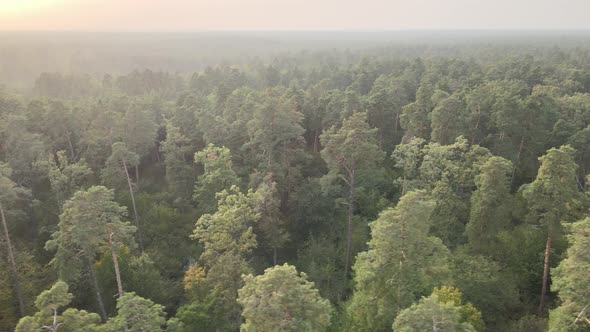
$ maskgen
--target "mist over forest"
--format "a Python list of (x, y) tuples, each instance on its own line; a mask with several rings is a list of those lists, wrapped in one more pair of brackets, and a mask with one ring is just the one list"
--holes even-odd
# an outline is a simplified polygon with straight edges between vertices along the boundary
[(382, 31), (326, 31), (120, 32), (0, 31), (0, 330), (21, 332), (226, 331), (263, 332), (288, 331), (412, 332), (425, 331), (569, 332), (590, 331), (590, 32), (585, 30), (414, 30)]

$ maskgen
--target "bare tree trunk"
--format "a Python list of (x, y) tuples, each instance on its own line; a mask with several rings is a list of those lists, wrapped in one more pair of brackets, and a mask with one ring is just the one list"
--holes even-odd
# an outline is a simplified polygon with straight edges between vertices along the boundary
[(22, 318), (25, 316), (25, 309), (23, 297), (22, 292), (20, 285), (18, 271), (16, 265), (14, 254), (11, 242), (4, 210), (2, 205), (0, 202), (0, 212), (6, 241), (8, 254), (12, 272), (14, 281), (14, 286), (19, 306), (19, 312)]
[(110, 233), (108, 236), (108, 240), (112, 258), (113, 264), (115, 271), (118, 293), (119, 298), (122, 297), (123, 293), (123, 288), (121, 278), (117, 255), (115, 251), (114, 245), (112, 239), (112, 238), (114, 234)]
[(550, 231), (548, 232), (544, 257), (544, 266), (542, 286), (541, 294), (540, 303), (538, 311), (540, 317), (543, 313), (545, 302), (548, 285), (548, 281), (549, 271), (550, 268), (549, 263), (551, 244), (551, 240), (552, 240)]
[(97, 299), (98, 304), (101, 317), (104, 323), (107, 319), (107, 316), (104, 304), (98, 283), (94, 270), (93, 264), (90, 259), (90, 258), (86, 257), (88, 271), (94, 288)]
[(138, 240), (139, 244), (140, 252), (143, 253), (143, 241), (142, 234), (140, 226), (139, 221), (134, 194), (133, 188), (130, 177), (127, 165), (125, 161), (123, 161), (123, 164), (125, 172), (127, 179), (130, 195), (132, 202), (132, 207), (134, 212), (134, 216), (135, 222), (137, 229)]
[(139, 165), (135, 166), (135, 173), (136, 183), (139, 188), (139, 180), (140, 182), (139, 173), (138, 166)]
[(345, 277), (348, 277), (350, 266), (350, 261), (352, 242), (353, 215), (354, 213), (354, 180), (355, 174), (354, 176), (354, 169), (351, 173), (350, 184), (350, 189), (348, 203), (348, 213), (347, 234), (347, 238), (345, 264), (345, 272), (344, 270)]
[(313, 145), (313, 153), (316, 154), (319, 152), (319, 130), (316, 129), (314, 132)]
[(156, 143), (155, 146), (155, 153), (157, 162), (160, 163), (161, 161), (160, 147), (158, 143)]
[(273, 248), (273, 265), (276, 266), (277, 264), (277, 248), (275, 245)]

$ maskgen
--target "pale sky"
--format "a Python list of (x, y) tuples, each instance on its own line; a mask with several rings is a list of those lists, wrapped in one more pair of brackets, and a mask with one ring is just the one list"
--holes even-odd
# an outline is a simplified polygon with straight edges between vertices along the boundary
[(416, 29), (590, 29), (590, 0), (0, 0), (0, 30), (75, 30), (98, 31), (169, 31), (222, 30), (383, 30)]

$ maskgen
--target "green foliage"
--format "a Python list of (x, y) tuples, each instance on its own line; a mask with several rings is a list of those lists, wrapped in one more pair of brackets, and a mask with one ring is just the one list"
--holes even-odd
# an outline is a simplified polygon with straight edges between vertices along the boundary
[(157, 126), (153, 118), (147, 111), (145, 106), (137, 103), (131, 103), (125, 113), (122, 120), (120, 130), (120, 136), (122, 137), (122, 141), (129, 150), (130, 151), (136, 154), (141, 158), (146, 155), (155, 147)]
[(322, 145), (324, 145), (322, 152), (322, 156), (328, 165), (330, 172), (341, 175), (348, 182), (355, 171), (368, 168), (374, 167), (382, 161), (383, 157), (383, 153), (378, 147), (375, 136), (376, 130), (370, 128), (366, 121), (366, 114), (361, 112), (352, 114), (349, 118), (344, 120), (341, 128), (333, 127), (326, 131), (321, 137)]
[(239, 184), (238, 178), (232, 167), (231, 155), (229, 149), (222, 147), (217, 147), (210, 143), (205, 149), (196, 153), (194, 157), (195, 163), (203, 164), (204, 173), (198, 177), (195, 187), (193, 199), (204, 213), (211, 213), (215, 211), (217, 205), (216, 194), (221, 192)]
[(467, 123), (466, 108), (463, 99), (459, 96), (455, 94), (439, 101), (432, 111), (431, 114), (431, 126), (432, 130), (431, 135), (431, 141), (440, 143), (442, 145), (452, 144), (458, 136), (465, 136), (467, 133)]
[(79, 191), (69, 200), (64, 205), (63, 211), (60, 217), (59, 229), (46, 244), (47, 249), (56, 251), (55, 261), (61, 276), (66, 277), (72, 277), (71, 269), (83, 259), (88, 259), (93, 262), (96, 256), (107, 249), (108, 238), (112, 237), (114, 241), (133, 247), (135, 243), (133, 238), (136, 228), (127, 222), (122, 220), (127, 214), (126, 208), (119, 206), (114, 200), (114, 192), (102, 186), (94, 186), (85, 191)]
[(110, 156), (106, 161), (105, 168), (101, 171), (101, 176), (104, 183), (112, 187), (121, 188), (126, 188), (127, 182), (126, 180), (129, 175), (130, 169), (139, 165), (140, 161), (139, 155), (132, 151), (122, 142), (117, 142), (112, 145), (112, 152)]
[(170, 332), (191, 332), (223, 330), (226, 329), (231, 328), (229, 323), (224, 320), (224, 313), (223, 307), (219, 301), (217, 293), (213, 292), (209, 292), (204, 298), (193, 299), (190, 303), (181, 306), (178, 310), (174, 319), (177, 321), (177, 326), (171, 328), (169, 321), (168, 325)]
[(473, 193), (471, 197), (471, 209), (469, 222), (466, 226), (466, 231), (469, 247), (476, 253), (493, 256), (498, 243), (497, 237), (499, 232), (509, 229), (511, 220), (513, 199), (510, 190), (510, 174), (512, 170), (512, 166), (509, 161), (500, 157), (490, 157), (480, 168), (480, 174), (476, 177), (475, 182), (477, 188)]
[(431, 143), (424, 145), (423, 139), (414, 139), (405, 144), (398, 145), (392, 155), (396, 165), (402, 172), (402, 177), (397, 181), (402, 183), (402, 191), (414, 189), (428, 190), (436, 203), (433, 219), (432, 233), (443, 240), (446, 245), (453, 247), (463, 242), (464, 226), (469, 219), (471, 191), (475, 184), (475, 177), (478, 173), (480, 167), (491, 155), (487, 149), (476, 145), (470, 146), (463, 137), (459, 137), (452, 145), (441, 145), (437, 143)]
[(295, 165), (303, 152), (303, 136), (304, 130), (301, 124), (304, 115), (298, 112), (296, 99), (278, 89), (269, 89), (261, 96), (261, 100), (254, 110), (252, 117), (247, 124), (249, 139), (243, 148), (252, 153), (251, 158), (256, 162), (255, 167), (260, 174), (273, 174), (279, 181), (279, 185), (281, 189), (290, 187), (289, 183), (296, 178), (298, 169)]
[(286, 230), (284, 217), (280, 210), (280, 203), (275, 181), (274, 183), (268, 175), (259, 186), (256, 191), (255, 196), (255, 208), (260, 217), (259, 221), (256, 223), (256, 227), (259, 231), (259, 242), (263, 243), (273, 251), (273, 263), (276, 264), (277, 256), (277, 250), (282, 247), (289, 240), (289, 236)]
[(480, 332), (484, 330), (484, 323), (481, 317), (481, 313), (470, 303), (463, 304), (461, 291), (457, 288), (444, 286), (435, 288), (432, 294), (437, 296), (439, 301), (444, 304), (451, 303), (456, 306), (460, 307), (461, 321), (470, 324), (475, 330)]
[(304, 244), (298, 255), (298, 261), (297, 266), (305, 272), (310, 280), (315, 284), (323, 297), (335, 302), (337, 302), (347, 284), (347, 280), (337, 271), (341, 271), (341, 262), (343, 248), (337, 246), (332, 239), (327, 237), (317, 239), (312, 237)]
[(31, 316), (22, 317), (14, 330), (18, 332), (51, 331), (54, 332), (60, 331), (73, 332), (82, 330), (89, 331), (93, 331), (96, 326), (100, 321), (99, 315), (71, 308), (68, 309), (59, 314), (60, 309), (70, 304), (73, 296), (69, 291), (67, 283), (58, 280), (50, 289), (46, 290), (39, 294), (35, 302), (38, 312)]
[(46, 169), (52, 190), (55, 196), (60, 209), (67, 200), (86, 183), (92, 172), (84, 160), (81, 160), (75, 163), (70, 163), (64, 150), (57, 152), (56, 156), (49, 155), (47, 161), (41, 162), (37, 162), (38, 167)]
[(155, 331), (165, 331), (166, 320), (165, 317), (164, 307), (149, 300), (136, 295), (135, 293), (131, 292), (125, 294), (117, 300), (117, 308), (118, 312), (116, 316), (112, 318), (103, 326), (98, 331), (105, 332), (127, 331), (132, 332)]
[(243, 307), (242, 315), (245, 320), (241, 327), (241, 331), (325, 331), (330, 323), (331, 307), (328, 301), (322, 298), (311, 282), (307, 281), (307, 275), (296, 271), (295, 267), (286, 264), (266, 269), (263, 275), (255, 277), (251, 275), (244, 276), (244, 285), (239, 291), (238, 301)]
[(408, 192), (402, 197), (396, 207), (382, 212), (378, 219), (370, 224), (372, 238), (368, 243), (369, 250), (359, 254), (354, 266), (355, 276), (355, 291), (347, 309), (351, 321), (350, 329), (357, 331), (386, 331), (392, 323), (397, 313), (408, 306), (421, 296), (426, 294), (434, 287), (449, 279), (449, 252), (439, 239), (428, 235), (431, 225), (431, 214), (435, 206), (434, 202), (428, 198), (424, 191)]
[(552, 290), (557, 291), (561, 302), (560, 306), (550, 312), (549, 331), (585, 331), (590, 328), (590, 269), (588, 268), (590, 265), (590, 217), (570, 225), (568, 237), (570, 245), (567, 251), (567, 257), (560, 263), (558, 267), (552, 270), (553, 283), (552, 284)]
[[(122, 283), (126, 292), (133, 292), (139, 296), (150, 299), (160, 304), (167, 305), (172, 301), (171, 296), (179, 296), (179, 291), (175, 289), (171, 283), (167, 282), (161, 275), (152, 259), (146, 254), (139, 256), (134, 256), (127, 247), (121, 245), (116, 248), (119, 268), (121, 275)], [(104, 252), (98, 261), (95, 265), (96, 275), (98, 279), (100, 290), (106, 294), (117, 294), (117, 286), (112, 258), (110, 252)], [(110, 313), (115, 311), (117, 298), (116, 296), (110, 296), (104, 298), (105, 307)]]
[[(114, 46), (107, 37), (98, 44), (69, 35), (67, 48), (58, 36), (45, 46), (48, 56), (27, 56), (26, 48), (39, 39), (5, 36), (6, 51), (0, 54), (0, 175), (0, 208), (3, 212), (0, 239), (0, 331), (13, 331), (22, 315), (18, 330), (38, 331), (53, 324), (53, 310), (35, 308), (33, 299), (60, 276), (69, 283), (69, 291), (52, 290), (72, 300), (56, 309), (57, 332), (120, 332), (132, 328), (130, 319), (148, 311), (154, 319), (137, 329), (183, 331), (236, 331), (243, 322), (237, 291), (244, 286), (243, 273), (255, 281), (269, 276), (262, 271), (279, 262), (292, 264), (316, 285), (318, 293), (337, 308), (321, 326), (331, 331), (389, 331), (397, 316), (405, 329), (432, 330), (432, 317), (443, 317), (454, 330), (466, 328), (466, 322), (481, 331), (478, 309), (488, 331), (587, 331), (588, 306), (585, 222), (569, 223), (587, 217), (590, 160), (590, 57), (584, 36), (521, 41), (515, 37), (508, 46), (487, 38), (471, 44), (458, 34), (447, 40), (382, 44), (382, 37), (348, 41), (347, 50), (318, 33), (320, 43), (268, 35), (263, 38), (198, 37), (199, 43), (166, 36), (155, 49), (149, 39), (121, 36)], [(98, 325), (98, 312), (104, 320), (116, 314), (117, 285), (145, 299), (132, 298), (108, 324)], [(264, 283), (255, 287), (283, 292), (263, 294), (269, 298), (290, 293), (286, 285)], [(257, 306), (257, 315), (269, 323), (287, 312), (274, 313)], [(273, 307), (296, 308), (314, 320), (295, 299)], [(300, 274), (289, 272), (279, 278), (307, 285)], [(550, 317), (534, 316), (542, 298)], [(440, 284), (456, 287), (434, 291), (438, 301), (424, 297)], [(138, 230), (127, 224), (125, 206), (129, 207)], [(159, 307), (151, 300), (176, 316), (166, 323)], [(163, 68), (127, 72), (138, 66)], [(296, 326), (284, 329), (313, 330), (317, 328)], [(544, 285), (553, 290), (540, 296)], [(214, 47), (215, 57), (205, 57)]]
[(579, 200), (583, 199), (578, 190), (576, 175), (576, 165), (573, 156), (575, 151), (570, 146), (563, 146), (558, 149), (553, 148), (547, 151), (547, 154), (538, 159), (541, 164), (535, 181), (521, 189), (523, 195), (527, 202), (527, 206), (529, 211), (527, 218), (530, 223), (543, 226), (550, 233), (558, 236), (561, 232), (561, 222), (574, 219), (579, 213), (576, 208), (579, 207)]
[[(486, 323), (486, 327), (490, 329), (496, 329), (510, 317), (516, 316), (514, 311), (522, 305), (518, 297), (518, 286), (517, 282), (511, 273), (506, 271), (501, 264), (484, 256), (471, 255), (467, 250), (458, 249), (453, 253), (451, 261), (451, 266), (453, 277), (453, 284), (462, 291), (463, 299), (470, 302), (481, 311), (482, 318)], [(478, 328), (478, 324), (472, 323), (474, 327)]]
[(192, 167), (187, 161), (191, 150), (190, 141), (181, 131), (180, 128), (176, 127), (171, 120), (166, 120), (166, 139), (160, 144), (160, 151), (164, 154), (166, 170), (166, 179), (170, 191), (180, 200), (185, 202), (179, 202), (185, 204), (190, 200), (192, 189), (192, 183), (194, 176), (194, 172)]
[(505, 331), (512, 332), (528, 331), (533, 332), (542, 332), (547, 331), (547, 319), (532, 315), (526, 315), (516, 321), (512, 322), (506, 327)]
[(457, 305), (452, 301), (447, 302), (440, 300), (436, 294), (421, 299), (418, 304), (414, 304), (410, 307), (401, 311), (393, 324), (393, 330), (403, 332), (413, 332), (434, 330), (437, 331), (446, 331), (469, 332), (477, 331), (477, 329), (467, 321), (462, 320), (462, 307)]
[(402, 195), (409, 191), (417, 189), (418, 184), (414, 184), (417, 180), (419, 167), (422, 162), (424, 152), (423, 148), (425, 143), (425, 140), (421, 138), (412, 138), (408, 143), (397, 145), (391, 156), (396, 168), (397, 168), (401, 171), (402, 179), (401, 178)]
[(235, 185), (228, 190), (218, 193), (218, 211), (213, 214), (206, 214), (200, 217), (196, 223), (192, 238), (198, 240), (203, 247), (203, 251), (199, 259), (207, 272), (206, 280), (209, 287), (218, 293), (226, 309), (227, 319), (231, 324), (238, 324), (239, 309), (235, 301), (238, 289), (242, 287), (241, 275), (253, 272), (247, 260), (257, 246), (257, 242), (253, 227), (260, 217), (255, 207), (256, 197), (254, 192), (250, 191), (243, 195)]
[(434, 106), (431, 98), (433, 94), (433, 87), (431, 83), (424, 79), (423, 79), (416, 93), (416, 101), (403, 107), (403, 112), (401, 116), (401, 125), (405, 132), (404, 137), (409, 139), (416, 137), (427, 139), (430, 137), (430, 118), (429, 114)]

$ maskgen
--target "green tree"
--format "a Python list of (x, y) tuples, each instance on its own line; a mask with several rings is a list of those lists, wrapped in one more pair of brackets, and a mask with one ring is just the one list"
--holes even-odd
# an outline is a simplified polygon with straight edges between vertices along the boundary
[(166, 172), (166, 178), (170, 191), (180, 198), (181, 201), (188, 202), (191, 196), (194, 173), (193, 169), (189, 163), (187, 163), (187, 158), (192, 150), (189, 139), (182, 133), (179, 127), (174, 126), (171, 120), (166, 120), (166, 139), (160, 144), (160, 151), (164, 153)]
[(63, 205), (74, 193), (80, 189), (92, 174), (92, 171), (83, 159), (75, 163), (70, 163), (66, 155), (65, 151), (57, 151), (56, 155), (50, 154), (47, 160), (42, 162), (37, 162), (37, 166), (45, 169), (47, 173), (52, 190), (55, 196), (60, 210), (62, 209)]
[(277, 251), (288, 241), (289, 236), (286, 230), (284, 217), (280, 210), (280, 201), (275, 183), (270, 176), (266, 176), (256, 190), (256, 210), (260, 217), (259, 221), (255, 224), (261, 238), (259, 242), (272, 249), (273, 265), (277, 265)]
[(391, 156), (396, 168), (400, 169), (402, 174), (401, 185), (402, 186), (401, 195), (402, 196), (407, 192), (417, 188), (416, 182), (418, 177), (418, 170), (424, 156), (424, 146), (426, 141), (421, 138), (417, 137), (411, 139), (409, 142), (397, 145)]
[(46, 331), (56, 332), (60, 331), (73, 332), (82, 330), (87, 331), (91, 331), (100, 321), (100, 317), (96, 314), (87, 312), (83, 310), (81, 311), (71, 308), (66, 310), (59, 314), (60, 309), (70, 304), (73, 296), (69, 291), (68, 285), (62, 281), (57, 281), (50, 289), (46, 290), (39, 294), (35, 302), (38, 312), (31, 316), (22, 317), (15, 329), (15, 332), (23, 332)]
[(135, 224), (137, 228), (137, 237), (140, 249), (143, 253), (143, 239), (135, 196), (135, 187), (137, 186), (132, 183), (129, 171), (131, 167), (137, 167), (139, 164), (139, 156), (135, 153), (129, 150), (123, 141), (112, 144), (112, 155), (107, 159), (105, 168), (101, 174), (104, 182), (112, 186), (120, 184), (125, 178), (131, 200)]
[(449, 251), (438, 238), (429, 236), (431, 224), (431, 215), (435, 205), (422, 190), (405, 194), (394, 209), (387, 209), (380, 214), (379, 218), (370, 224), (372, 237), (368, 244), (369, 250), (359, 254), (354, 266), (355, 276), (355, 291), (347, 309), (351, 322), (351, 328), (355, 331), (385, 331), (391, 326), (397, 313), (412, 304), (419, 296), (428, 294), (435, 286), (448, 279), (450, 272), (448, 261)]
[(442, 240), (448, 247), (454, 247), (462, 243), (465, 227), (469, 219), (471, 193), (475, 185), (474, 181), (480, 165), (484, 163), (491, 155), (488, 150), (477, 145), (470, 146), (465, 138), (459, 137), (452, 145), (441, 145), (437, 143), (431, 143), (425, 146), (422, 153), (424, 157), (419, 167), (417, 184), (419, 189), (423, 189), (429, 191), (436, 203), (435, 210), (432, 217), (433, 221), (431, 232)]
[(59, 228), (45, 245), (48, 250), (56, 250), (56, 255), (54, 259), (60, 273), (64, 277), (71, 274), (72, 267), (78, 267), (80, 263), (85, 265), (88, 270), (92, 285), (94, 289), (102, 317), (106, 320), (106, 312), (94, 270), (94, 261), (99, 253), (109, 250), (112, 258), (116, 276), (119, 296), (123, 296), (123, 290), (117, 256), (118, 243), (133, 247), (134, 243), (133, 236), (136, 228), (121, 219), (126, 216), (126, 209), (118, 205), (114, 200), (114, 195), (113, 191), (101, 186), (94, 186), (85, 191), (79, 191), (71, 199), (67, 201), (60, 217)]
[(467, 303), (463, 304), (463, 294), (459, 289), (454, 287), (442, 286), (443, 287), (438, 287), (433, 290), (432, 294), (437, 296), (439, 301), (442, 303), (451, 303), (458, 307), (460, 307), (461, 319), (462, 322), (466, 322), (473, 326), (476, 331), (482, 332), (484, 329), (484, 323), (481, 317), (482, 315), (480, 311), (474, 307), (471, 303)]
[(588, 268), (590, 265), (590, 217), (570, 225), (568, 238), (570, 246), (567, 251), (567, 256), (551, 273), (553, 279), (552, 290), (557, 291), (561, 301), (560, 306), (550, 312), (549, 327), (549, 331), (553, 332), (562, 331), (587, 331), (590, 327), (590, 269)]
[(203, 174), (198, 177), (196, 183), (193, 197), (197, 204), (204, 213), (213, 213), (216, 209), (217, 205), (216, 194), (221, 192), (239, 184), (239, 179), (233, 169), (230, 150), (224, 147), (217, 147), (210, 143), (205, 149), (196, 153), (194, 157), (195, 163), (202, 164), (204, 169)]
[(416, 101), (403, 107), (403, 111), (400, 118), (402, 127), (405, 131), (404, 138), (409, 139), (416, 137), (420, 137), (426, 139), (430, 139), (430, 129), (431, 125), (430, 120), (430, 114), (434, 106), (433, 102), (431, 98), (434, 93), (433, 85), (425, 79), (423, 79), (416, 93)]
[(28, 129), (28, 124), (27, 119), (23, 116), (15, 114), (10, 114), (3, 119), (0, 124), (0, 129), (2, 136), (3, 154), (8, 165), (12, 168), (13, 172), (12, 178), (20, 185), (30, 187), (37, 180), (39, 173), (37, 169), (33, 166), (36, 162), (44, 158), (46, 152), (42, 137), (40, 134), (32, 132)]
[(539, 158), (541, 164), (535, 181), (522, 188), (522, 193), (527, 203), (528, 212), (527, 219), (532, 224), (541, 226), (547, 233), (545, 250), (542, 287), (539, 308), (539, 314), (543, 313), (548, 287), (548, 280), (550, 268), (550, 257), (552, 240), (560, 236), (562, 229), (562, 221), (576, 220), (576, 206), (579, 206), (581, 197), (577, 187), (576, 172), (577, 167), (573, 156), (575, 151), (570, 146), (563, 146), (558, 149), (554, 148), (548, 150), (546, 155)]
[(298, 273), (294, 267), (286, 264), (266, 269), (263, 275), (257, 276), (247, 275), (243, 277), (244, 285), (239, 291), (238, 301), (243, 307), (242, 315), (245, 320), (241, 327), (241, 331), (325, 331), (330, 323), (331, 307), (330, 302), (322, 298), (314, 287), (313, 283), (308, 281), (305, 272)]
[(395, 144), (399, 143), (402, 133), (399, 122), (403, 106), (408, 104), (408, 98), (407, 93), (402, 84), (401, 80), (386, 75), (382, 75), (376, 79), (370, 92), (367, 97), (367, 109), (368, 121), (372, 127), (378, 128), (379, 146), (387, 152), (391, 152)]
[(348, 219), (346, 231), (346, 249), (344, 275), (348, 276), (352, 252), (353, 218), (355, 211), (355, 192), (358, 185), (356, 182), (359, 171), (376, 168), (383, 159), (384, 154), (378, 147), (376, 139), (376, 129), (371, 129), (367, 123), (365, 113), (355, 113), (347, 119), (345, 119), (341, 128), (332, 127), (321, 136), (321, 141), (324, 148), (321, 153), (329, 168), (328, 180), (339, 180), (344, 182), (348, 189), (348, 195), (347, 199), (348, 209)]
[(120, 331), (139, 332), (145, 332), (166, 331), (165, 327), (166, 323), (164, 307), (162, 305), (156, 304), (152, 301), (141, 297), (132, 292), (127, 292), (117, 300), (117, 308), (118, 312), (116, 316), (110, 319), (99, 331), (104, 332), (116, 332)]
[[(121, 122), (120, 135), (125, 146), (132, 152), (138, 155), (139, 159), (140, 160), (147, 155), (155, 147), (158, 126), (146, 109), (146, 106), (136, 103), (132, 103), (128, 107)], [(132, 167), (135, 167), (136, 180), (139, 185), (139, 162)]]
[(431, 139), (433, 142), (437, 142), (443, 145), (453, 144), (457, 137), (467, 134), (467, 126), (466, 122), (467, 118), (466, 111), (467, 109), (461, 96), (457, 94), (454, 94), (438, 102), (432, 111), (431, 116), (431, 126), (432, 130), (431, 135)]
[(3, 230), (3, 235), (6, 246), (10, 268), (12, 273), (14, 290), (18, 301), (19, 311), (22, 318), (25, 314), (25, 306), (15, 257), (13, 244), (12, 243), (6, 216), (6, 210), (18, 197), (18, 193), (20, 189), (10, 178), (12, 171), (6, 164), (0, 163), (0, 214)]
[(260, 104), (255, 108), (250, 120), (247, 124), (249, 139), (242, 148), (250, 153), (255, 171), (250, 177), (254, 188), (266, 174), (272, 174), (277, 185), (277, 189), (280, 194), (281, 202), (284, 208), (289, 199), (289, 194), (293, 189), (300, 175), (298, 165), (302, 159), (305, 142), (303, 135), (305, 131), (301, 125), (303, 117), (297, 102), (297, 91), (291, 90), (284, 92), (279, 89), (268, 89), (262, 96)]
[(225, 190), (218, 194), (218, 210), (213, 214), (206, 214), (200, 217), (196, 223), (192, 238), (198, 240), (203, 247), (203, 251), (199, 259), (201, 264), (205, 267), (207, 274), (206, 281), (214, 291), (218, 292), (225, 306), (227, 315), (226, 319), (236, 326), (239, 322), (239, 309), (235, 302), (237, 292), (242, 286), (241, 275), (253, 272), (247, 260), (257, 245), (256, 237), (254, 233), (253, 227), (260, 217), (255, 208), (255, 195), (252, 190), (246, 194), (242, 194), (237, 187), (233, 186), (229, 190)]
[(441, 301), (437, 295), (434, 294), (428, 297), (423, 298), (416, 304), (400, 312), (393, 324), (393, 330), (397, 332), (441, 331), (474, 332), (478, 330), (468, 322), (462, 320), (462, 308), (458, 306), (452, 301), (447, 302)]
[(471, 197), (471, 206), (470, 219), (466, 227), (466, 233), (469, 245), (473, 252), (490, 256), (494, 256), (495, 249), (498, 245), (497, 235), (502, 231), (506, 230), (510, 227), (513, 199), (510, 190), (510, 178), (512, 171), (512, 164), (506, 159), (499, 157), (490, 157), (480, 168), (480, 174), (476, 176), (475, 181), (476, 188)]
[[(452, 284), (460, 289), (463, 295), (463, 299), (470, 302), (481, 311), (484, 320), (488, 329), (493, 330), (503, 327), (503, 324), (511, 318), (519, 314), (519, 308), (523, 308), (523, 303), (520, 301), (519, 296), (523, 290), (519, 288), (513, 273), (502, 264), (485, 256), (474, 255), (465, 248), (459, 248), (453, 252), (451, 262), (453, 278)], [(478, 324), (473, 324), (476, 328)], [(521, 259), (527, 259), (526, 256)]]

